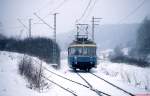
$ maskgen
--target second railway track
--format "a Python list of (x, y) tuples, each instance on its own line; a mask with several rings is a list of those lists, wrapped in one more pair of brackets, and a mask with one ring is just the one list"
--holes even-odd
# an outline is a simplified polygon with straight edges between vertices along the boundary
[[(102, 78), (103, 78), (95, 74), (94, 73), (88, 72), (88, 73), (79, 73), (78, 71), (77, 74), (79, 77), (81, 77), (82, 80), (84, 80), (86, 83), (90, 88), (93, 88), (93, 86), (94, 84), (89, 83), (89, 80), (87, 80), (87, 77), (91, 75), (97, 78), (102, 81), (117, 89), (117, 90), (119, 90), (125, 93), (125, 94), (128, 94), (128, 96), (136, 96), (133, 94), (127, 91), (125, 89), (121, 88), (116, 85)], [(84, 75), (81, 75), (81, 74), (84, 74)], [(90, 77), (93, 78), (93, 77)], [(85, 74), (87, 74), (85, 75)], [(87, 75), (87, 76), (86, 75)], [(92, 83), (93, 83), (93, 82)], [(96, 82), (95, 83), (96, 83)]]
[(89, 87), (91, 90), (95, 90), (96, 93), (100, 96), (106, 95), (107, 96), (112, 96), (110, 95), (98, 90), (98, 89), (93, 88), (93, 86), (82, 76), (78, 73), (77, 74), (82, 80), (86, 82), (86, 83)]
[(131, 96), (135, 96), (135, 95), (127, 91), (122, 88), (121, 88), (110, 82), (95, 74), (90, 72), (90, 74), (91, 74), (96, 77), (104, 81), (114, 87), (130, 95)]

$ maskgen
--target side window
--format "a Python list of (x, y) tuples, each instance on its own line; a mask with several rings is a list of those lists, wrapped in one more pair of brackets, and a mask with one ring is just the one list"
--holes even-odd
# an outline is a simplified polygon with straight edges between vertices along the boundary
[(93, 56), (93, 48), (90, 48), (90, 55)]
[(75, 48), (75, 55), (82, 55), (82, 48)]
[(92, 56), (96, 54), (96, 48), (93, 48), (89, 47), (88, 50), (88, 55), (91, 55)]
[(92, 55), (91, 52), (91, 48), (89, 46), (88, 51), (88, 55)]
[(83, 48), (83, 55), (88, 55), (88, 50), (87, 49), (89, 48)]
[(74, 55), (75, 53), (75, 48), (71, 48), (71, 55)]
[(79, 55), (79, 49), (77, 48), (75, 48), (75, 52), (74, 53), (75, 55)]
[(68, 51), (69, 51), (69, 55), (73, 55), (75, 52), (74, 48), (69, 48)]
[(78, 48), (79, 52), (79, 55), (82, 55), (82, 48)]
[(96, 55), (96, 48), (92, 48), (92, 55)]
[(96, 55), (96, 48), (93, 48), (93, 55)]

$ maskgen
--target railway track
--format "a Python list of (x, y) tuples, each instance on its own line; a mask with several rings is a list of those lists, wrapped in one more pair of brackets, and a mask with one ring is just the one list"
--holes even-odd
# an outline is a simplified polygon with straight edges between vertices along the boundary
[[(74, 96), (79, 96), (75, 92), (71, 91), (71, 89), (63, 87), (62, 85), (55, 82), (53, 80), (51, 80), (45, 76), (41, 74), (39, 75), (44, 78), (43, 78), (56, 85), (62, 89), (70, 93)], [(46, 70), (51, 73), (54, 74), (67, 80), (69, 80), (69, 79), (66, 78), (60, 75), (59, 75), (47, 69), (48, 68), (42, 67), (43, 70)], [(35, 59), (31, 59), (33, 60), (40, 65), (40, 63), (35, 60)], [(72, 81), (72, 82), (75, 82), (75, 81)], [(81, 84), (82, 86), (85, 86)], [(77, 84), (78, 82), (76, 82)], [(71, 80), (70, 80), (71, 81)], [(80, 84), (80, 83), (79, 84)]]
[(107, 83), (116, 88), (126, 93), (131, 96), (135, 96), (135, 95), (119, 87), (112, 83), (111, 83), (108, 81), (99, 76), (95, 74), (90, 72), (90, 74), (91, 74), (96, 77), (100, 79), (101, 80), (102, 80)]
[(85, 78), (78, 73), (76, 72), (79, 77), (84, 81), (85, 81), (91, 90), (95, 90), (96, 93), (100, 96), (107, 95), (105, 96), (110, 96), (112, 95), (106, 94), (105, 93), (98, 90), (94, 88), (93, 87)]
[[(135, 95), (121, 88), (110, 82), (97, 75), (93, 73), (90, 72), (85, 74), (90, 74), (103, 81), (116, 88), (119, 90), (120, 90), (131, 96), (135, 96)], [(76, 72), (79, 77), (86, 82), (86, 83), (90, 88), (94, 88), (93, 87), (84, 77), (79, 74), (81, 73)]]
[(52, 71), (51, 71), (48, 69), (44, 67), (43, 68), (43, 69), (55, 75), (60, 77), (69, 81), (77, 84), (83, 86), (87, 88), (90, 88), (88, 86), (83, 84), (70, 79), (60, 75)]
[[(82, 76), (78, 73), (76, 72), (79, 77), (83, 80), (84, 80), (84, 82), (88, 85), (83, 84), (73, 80), (60, 75), (52, 71), (51, 71), (48, 69), (44, 67), (43, 68), (43, 69), (51, 73), (64, 79), (77, 84), (82, 86), (86, 88), (88, 88), (92, 91), (96, 92), (97, 95), (102, 96), (102, 94), (108, 96), (112, 96), (106, 93), (93, 88), (93, 86)], [(90, 72), (88, 73), (96, 77), (101, 80), (102, 80), (107, 83), (116, 88), (126, 93), (131, 96), (135, 96), (135, 95), (117, 86), (104, 79), (97, 75), (93, 73)], [(70, 92), (75, 96), (76, 96), (78, 95), (72, 92), (72, 91), (68, 90), (68, 88), (67, 89), (67, 90), (66, 89), (66, 88), (64, 88), (60, 85), (50, 80), (47, 80), (62, 88), (63, 89), (69, 92)], [(42, 77), (44, 78), (43, 75)], [(46, 80), (46, 77), (45, 78)]]
[[(107, 96), (112, 96), (106, 93), (93, 88), (91, 84), (90, 86), (90, 83), (86, 82), (88, 83), (88, 86), (83, 84), (70, 79), (60, 75), (47, 69), (48, 68), (43, 67), (43, 69), (51, 73), (64, 79), (77, 84), (89, 89), (94, 92), (99, 96), (104, 96), (102, 95)], [(85, 79), (85, 81), (86, 81), (86, 80)]]
[(78, 73), (76, 72), (77, 75), (85, 82), (86, 82), (86, 83), (92, 90), (93, 87), (87, 80)]
[(79, 96), (77, 94), (72, 91), (68, 88), (66, 88), (55, 82), (42, 75), (41, 75), (43, 78), (56, 85), (66, 91), (70, 93), (74, 96)]

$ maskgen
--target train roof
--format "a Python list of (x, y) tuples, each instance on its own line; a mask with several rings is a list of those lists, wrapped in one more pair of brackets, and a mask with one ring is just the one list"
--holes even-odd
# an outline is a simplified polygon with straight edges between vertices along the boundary
[(77, 38), (68, 46), (71, 47), (79, 47), (83, 46), (92, 47), (96, 47), (96, 43), (93, 41), (87, 38)]
[(74, 40), (71, 44), (71, 45), (74, 44), (92, 44), (96, 45), (96, 43), (91, 40)]

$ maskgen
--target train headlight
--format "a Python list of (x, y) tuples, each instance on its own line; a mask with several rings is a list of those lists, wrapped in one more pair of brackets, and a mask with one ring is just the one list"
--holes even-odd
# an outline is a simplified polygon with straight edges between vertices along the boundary
[(77, 61), (74, 63), (77, 64)]
[(75, 55), (74, 59), (77, 60), (77, 57)]

